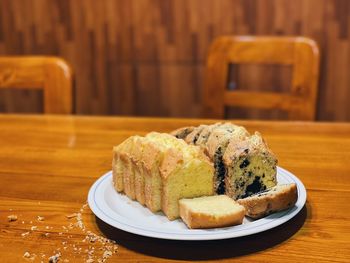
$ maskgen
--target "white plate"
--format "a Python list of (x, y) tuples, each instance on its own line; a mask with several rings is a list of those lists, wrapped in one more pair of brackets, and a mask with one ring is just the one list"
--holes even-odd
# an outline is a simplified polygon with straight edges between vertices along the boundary
[(119, 229), (132, 233), (144, 236), (156, 238), (178, 240), (211, 240), (232, 238), (254, 234), (273, 228), (286, 222), (296, 215), (302, 208), (306, 201), (306, 189), (300, 180), (288, 171), (278, 167), (277, 170), (277, 179), (279, 184), (296, 183), (298, 192), (298, 199), (294, 207), (284, 211), (272, 214), (264, 218), (254, 221), (245, 218), (242, 225), (204, 230), (194, 230), (188, 229), (182, 220), (169, 221), (165, 215), (160, 212), (155, 214), (135, 201), (131, 201), (127, 196), (117, 193), (113, 187), (112, 182), (112, 172), (110, 171), (98, 179), (91, 188), (88, 195), (88, 203), (95, 215), (106, 223)]

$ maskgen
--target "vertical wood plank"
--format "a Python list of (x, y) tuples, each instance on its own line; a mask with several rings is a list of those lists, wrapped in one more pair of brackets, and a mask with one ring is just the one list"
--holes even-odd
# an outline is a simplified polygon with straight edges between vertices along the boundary
[[(201, 92), (204, 76), (203, 68), (209, 45), (215, 37), (226, 34), (287, 35), (301, 35), (314, 38), (321, 48), (321, 68), (317, 120), (350, 121), (350, 108), (346, 100), (350, 95), (350, 79), (348, 75), (350, 68), (350, 2), (346, 0), (222, 0), (218, 1), (212, 0), (103, 0), (99, 1), (87, 0), (0, 0), (0, 55), (22, 55), (33, 54), (61, 56), (72, 64), (76, 75), (76, 98), (77, 114), (91, 114), (181, 116), (195, 117), (199, 116), (197, 108), (202, 98)], [(260, 69), (252, 67), (239, 73), (241, 84), (249, 81), (249, 85), (257, 89), (265, 87), (282, 91), (288, 87), (288, 74), (277, 68)], [(0, 94), (0, 110), (37, 111), (40, 107), (41, 95), (19, 91), (14, 94), (5, 91)], [(169, 100), (156, 110), (153, 102), (160, 98)], [(257, 118), (269, 116), (264, 113), (248, 113), (244, 116)]]

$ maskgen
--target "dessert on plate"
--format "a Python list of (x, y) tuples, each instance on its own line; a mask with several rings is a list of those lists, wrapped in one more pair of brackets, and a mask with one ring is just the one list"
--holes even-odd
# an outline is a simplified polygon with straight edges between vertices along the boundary
[[(244, 127), (235, 125), (231, 123), (217, 123), (210, 125), (201, 125), (197, 127), (186, 127), (180, 128), (168, 134), (164, 133), (152, 132), (144, 136), (132, 136), (113, 148), (113, 183), (117, 192), (126, 194), (130, 199), (135, 200), (154, 212), (162, 211), (171, 220), (181, 217), (188, 227), (195, 228), (219, 227), (242, 223), (244, 215), (257, 219), (274, 212), (280, 211), (294, 206), (297, 199), (297, 193), (295, 184), (282, 186), (277, 185), (277, 159), (259, 133), (250, 134)], [(229, 213), (221, 213), (226, 209)]]

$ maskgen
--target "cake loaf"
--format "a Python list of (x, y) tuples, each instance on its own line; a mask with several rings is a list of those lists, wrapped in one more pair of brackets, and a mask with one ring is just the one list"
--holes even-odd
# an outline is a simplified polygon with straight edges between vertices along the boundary
[[(276, 185), (276, 170), (277, 160), (259, 133), (252, 135), (243, 127), (228, 123), (216, 123), (212, 125), (201, 125), (196, 128), (191, 127), (179, 129), (171, 133), (174, 136), (184, 139), (187, 143), (195, 145), (200, 145), (214, 164), (215, 169), (214, 176), (214, 191), (218, 194), (226, 194), (235, 200), (241, 198), (254, 194)], [(185, 129), (188, 133), (182, 133)]]
[(178, 218), (179, 214), (178, 200), (182, 198), (190, 198), (214, 194), (213, 187), (213, 178), (214, 170), (213, 165), (208, 158), (199, 147), (187, 144), (182, 140), (176, 138), (168, 134), (152, 132), (144, 137), (136, 136), (132, 136), (119, 145), (114, 147), (113, 170), (113, 180), (115, 188), (118, 192), (122, 192), (132, 199), (135, 199), (141, 203), (146, 205), (152, 212), (163, 211), (167, 217), (171, 220)]

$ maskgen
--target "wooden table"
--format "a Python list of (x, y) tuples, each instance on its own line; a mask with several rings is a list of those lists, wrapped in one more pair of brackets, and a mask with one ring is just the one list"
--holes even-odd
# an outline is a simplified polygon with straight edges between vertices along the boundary
[[(112, 228), (96, 218), (85, 204), (88, 191), (94, 181), (111, 168), (112, 147), (131, 135), (137, 134), (141, 135), (153, 130), (167, 132), (178, 127), (212, 122), (207, 120), (175, 119), (127, 118), (0, 115), (0, 262), (17, 262), (22, 261), (47, 262), (49, 257), (61, 251), (61, 262), (81, 262), (88, 258), (88, 252), (95, 259), (107, 258), (109, 251), (113, 252), (108, 262), (151, 262), (192, 260), (227, 261), (236, 260), (242, 262), (303, 262), (307, 261), (314, 262), (326, 261), (349, 262), (350, 250), (350, 124), (339, 123), (272, 122), (250, 121), (236, 121), (252, 132), (260, 131), (278, 157), (280, 165), (298, 176), (306, 186), (308, 195), (306, 205), (297, 216), (285, 224), (260, 234), (233, 239), (217, 241), (188, 242), (152, 239), (131, 234)], [(119, 249), (114, 253), (112, 244), (105, 244), (88, 231), (116, 240)], [(8, 222), (8, 215), (17, 215), (17, 221)], [(69, 218), (65, 216), (81, 211), (81, 220), (74, 215)], [(22, 258), (26, 251), (28, 258)]]

